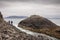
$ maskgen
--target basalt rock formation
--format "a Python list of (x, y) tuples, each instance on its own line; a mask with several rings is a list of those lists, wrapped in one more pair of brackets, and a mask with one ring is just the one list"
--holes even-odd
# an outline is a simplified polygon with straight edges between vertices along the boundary
[(33, 15), (21, 21), (18, 25), (18, 26), (28, 30), (36, 32), (45, 34), (50, 36), (55, 37), (60, 39), (60, 27), (58, 26), (57, 25), (46, 18), (42, 17), (38, 15)]

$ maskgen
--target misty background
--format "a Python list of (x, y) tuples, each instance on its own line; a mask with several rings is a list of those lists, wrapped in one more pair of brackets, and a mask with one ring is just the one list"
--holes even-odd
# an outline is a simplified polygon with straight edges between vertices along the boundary
[(37, 15), (44, 16), (45, 17), (54, 18), (52, 17), (56, 18), (60, 18), (60, 0), (0, 0), (0, 10), (2, 13), (4, 17), (13, 15), (22, 16), (20, 15), (24, 16)]

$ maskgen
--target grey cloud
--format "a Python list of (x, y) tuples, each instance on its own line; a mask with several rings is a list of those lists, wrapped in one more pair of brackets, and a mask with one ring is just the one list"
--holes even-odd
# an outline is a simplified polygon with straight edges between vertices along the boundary
[(0, 8), (5, 7), (9, 6), (3, 2), (0, 2)]
[[(26, 2), (29, 5), (30, 5), (29, 2), (31, 3), (32, 2), (33, 4), (35, 3), (35, 4), (39, 4), (40, 5), (40, 4), (43, 4), (48, 7), (47, 8), (49, 7), (48, 11), (47, 9), (44, 10), (44, 7), (43, 10), (41, 12), (42, 15), (46, 15), (47, 14), (48, 15), (49, 14), (50, 15), (51, 14), (52, 15), (52, 14), (54, 15), (58, 13), (60, 13), (60, 11), (59, 11), (60, 9), (59, 8), (60, 8), (59, 4), (60, 5), (60, 0), (0, 0), (0, 9), (2, 7), (2, 8), (5, 7), (5, 8), (7, 7), (10, 8), (10, 5), (13, 6), (11, 5), (12, 4), (14, 5), (15, 2), (19, 3), (18, 2), (20, 3), (20, 2), (22, 2), (21, 5), (23, 2)], [(13, 9), (7, 9), (7, 10), (5, 10), (3, 9), (3, 12), (5, 11), (6, 12), (5, 14), (6, 14), (5, 16), (7, 15), (12, 15), (14, 13), (12, 12), (12, 14), (10, 13), (10, 11), (12, 11), (13, 10), (15, 12), (14, 14), (17, 13), (17, 11), (16, 12)], [(40, 8), (40, 6), (36, 7), (38, 9), (36, 10), (37, 12), (36, 13), (40, 13), (40, 11), (42, 9), (38, 10)], [(25, 12), (22, 12), (23, 15), (25, 13), (25, 14), (29, 14)], [(48, 5), (45, 5), (45, 4), (48, 4)], [(32, 8), (34, 5), (32, 5)], [(19, 9), (19, 12), (21, 13)], [(52, 5), (54, 6), (52, 7)], [(32, 9), (31, 11), (33, 11)], [(29, 10), (28, 12), (30, 12)], [(60, 14), (58, 14), (60, 16)], [(9, 11), (6, 11), (9, 10)], [(58, 6), (56, 7), (56, 6)], [(7, 12), (9, 12), (7, 13)], [(42, 6), (42, 5), (41, 5)], [(9, 7), (8, 6), (9, 6)], [(50, 6), (51, 6), (51, 7)], [(59, 8), (58, 8), (59, 7)], [(35, 9), (35, 8), (34, 8)], [(46, 10), (46, 11), (45, 10)], [(35, 11), (34, 11), (35, 12)], [(32, 12), (31, 12), (32, 13)], [(9, 13), (9, 14), (8, 14)], [(50, 13), (50, 14), (49, 13)]]
[(1, 3), (0, 4), (0, 8), (4, 6), (5, 8), (5, 4)]
[(44, 4), (60, 4), (60, 0), (0, 0), (1, 1), (16, 1), (27, 2), (32, 2)]

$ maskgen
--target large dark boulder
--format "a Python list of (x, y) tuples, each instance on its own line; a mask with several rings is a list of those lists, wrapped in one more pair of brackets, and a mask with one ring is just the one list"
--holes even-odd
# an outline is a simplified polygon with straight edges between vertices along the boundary
[(42, 17), (38, 15), (33, 15), (28, 18), (21, 21), (18, 25), (19, 26), (23, 25), (24, 26), (28, 27), (37, 28), (49, 27), (53, 27), (58, 26), (46, 18)]

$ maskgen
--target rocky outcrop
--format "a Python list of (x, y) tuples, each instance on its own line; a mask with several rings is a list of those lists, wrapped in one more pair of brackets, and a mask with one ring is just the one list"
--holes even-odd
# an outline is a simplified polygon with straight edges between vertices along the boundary
[(21, 21), (18, 26), (21, 25), (34, 28), (41, 28), (45, 27), (50, 28), (48, 27), (53, 27), (58, 26), (47, 19), (43, 17), (41, 17), (37, 15), (32, 15), (32, 16), (26, 19)]
[[(43, 33), (43, 34), (46, 34), (54, 37), (53, 37), (60, 38), (60, 34), (59, 33), (60, 33), (60, 27), (55, 24), (46, 18), (42, 17), (38, 15), (33, 15), (23, 20), (18, 24), (18, 26), (28, 30), (31, 30), (31, 31), (38, 32), (38, 33)], [(58, 30), (59, 30), (59, 31)], [(58, 32), (57, 32), (58, 31)]]
[(0, 11), (0, 22), (4, 21), (3, 20), (3, 17)]
[(30, 35), (18, 30), (19, 29), (15, 28), (16, 27), (12, 25), (3, 20), (3, 16), (2, 15), (0, 11), (0, 40), (41, 40), (39, 39), (38, 38), (31, 35)]
[(3, 17), (0, 11), (0, 18), (3, 19)]

